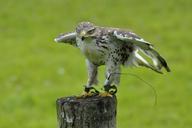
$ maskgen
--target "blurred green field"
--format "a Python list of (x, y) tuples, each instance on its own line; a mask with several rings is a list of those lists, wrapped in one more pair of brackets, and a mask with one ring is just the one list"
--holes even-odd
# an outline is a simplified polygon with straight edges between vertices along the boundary
[[(82, 93), (82, 87), (86, 82), (87, 77), (84, 57), (79, 50), (67, 45), (53, 43), (53, 38), (62, 32), (73, 31), (77, 23), (81, 21), (91, 21), (99, 25), (127, 28), (132, 30), (154, 44), (156, 48), (167, 60), (173, 72), (164, 75), (160, 75), (143, 68), (133, 68), (127, 69), (123, 68), (123, 72), (136, 74), (153, 85), (156, 89), (158, 97), (157, 105), (154, 108), (154, 94), (151, 88), (136, 78), (131, 76), (122, 76), (118, 94), (118, 128), (192, 128), (192, 103), (190, 99), (192, 98), (192, 73), (191, 69), (192, 61), (192, 13), (192, 0), (120, 0), (116, 1), (110, 0), (46, 0), (1, 0), (0, 3), (0, 103), (0, 128), (53, 128), (57, 127), (55, 104), (55, 100), (60, 97), (78, 94)], [(101, 86), (104, 79), (104, 72), (105, 68), (101, 66), (99, 76)]]

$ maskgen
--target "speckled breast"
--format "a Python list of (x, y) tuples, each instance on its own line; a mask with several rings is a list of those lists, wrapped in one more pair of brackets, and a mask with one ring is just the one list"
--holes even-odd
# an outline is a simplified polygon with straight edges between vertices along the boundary
[(106, 56), (107, 55), (105, 51), (100, 48), (96, 43), (96, 40), (89, 40), (87, 39), (83, 41), (80, 39), (78, 39), (78, 46), (82, 52), (86, 57), (88, 59), (93, 63), (98, 65), (102, 65), (105, 64)]

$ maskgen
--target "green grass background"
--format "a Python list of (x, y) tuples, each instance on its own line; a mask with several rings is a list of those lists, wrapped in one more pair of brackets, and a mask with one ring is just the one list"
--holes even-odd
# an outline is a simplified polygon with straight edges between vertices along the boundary
[[(55, 104), (55, 100), (60, 97), (79, 94), (83, 91), (83, 86), (86, 82), (87, 77), (85, 63), (85, 59), (78, 49), (73, 48), (72, 46), (54, 43), (52, 39), (62, 32), (74, 31), (75, 25), (81, 21), (91, 21), (99, 25), (126, 28), (130, 29), (154, 44), (156, 48), (167, 60), (173, 72), (160, 75), (155, 73), (147, 69), (141, 68), (123, 68), (122, 72), (132, 73), (136, 74), (153, 85), (156, 89), (158, 97), (158, 103), (154, 108), (154, 94), (151, 88), (136, 78), (131, 76), (122, 76), (118, 94), (117, 93), (118, 101), (118, 128), (192, 128), (192, 73), (191, 69), (192, 63), (192, 34), (192, 1), (190, 0), (92, 0), (1, 0), (0, 3), (0, 128), (53, 128), (57, 127)], [(105, 68), (101, 66), (99, 76), (101, 86), (104, 79), (104, 72)]]

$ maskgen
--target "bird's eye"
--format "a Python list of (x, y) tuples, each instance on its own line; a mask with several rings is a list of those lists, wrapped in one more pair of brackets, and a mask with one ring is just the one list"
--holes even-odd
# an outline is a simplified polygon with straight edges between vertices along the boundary
[(95, 30), (95, 28), (93, 29), (91, 29), (87, 31), (87, 34), (93, 34)]

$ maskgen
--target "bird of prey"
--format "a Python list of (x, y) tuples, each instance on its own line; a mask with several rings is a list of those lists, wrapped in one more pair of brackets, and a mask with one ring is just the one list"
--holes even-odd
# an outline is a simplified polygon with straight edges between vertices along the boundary
[[(152, 44), (146, 41), (134, 33), (130, 31), (118, 28), (104, 27), (97, 26), (90, 22), (82, 22), (77, 25), (76, 29), (72, 32), (62, 34), (55, 38), (55, 42), (67, 43), (72, 45), (80, 49), (83, 54), (86, 58), (86, 60), (88, 71), (88, 80), (84, 90), (85, 94), (83, 95), (91, 95), (92, 89), (94, 89), (93, 85), (96, 85), (98, 82), (97, 77), (98, 67), (102, 65), (106, 65), (106, 79), (104, 83), (104, 93), (102, 93), (102, 96), (111, 96), (112, 94), (111, 87), (116, 91), (116, 87), (120, 81), (121, 65), (126, 66), (137, 66), (135, 67), (142, 66), (151, 69), (158, 73), (162, 73), (161, 69), (164, 67), (168, 73), (170, 69), (167, 64), (167, 63), (163, 57), (154, 49)], [(152, 64), (147, 61), (140, 55), (138, 51), (141, 51), (151, 59), (153, 63)]]

